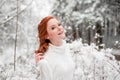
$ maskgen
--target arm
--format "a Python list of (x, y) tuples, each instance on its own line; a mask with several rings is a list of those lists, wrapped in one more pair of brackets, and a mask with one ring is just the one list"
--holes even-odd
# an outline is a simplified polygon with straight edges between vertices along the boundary
[(38, 68), (40, 72), (40, 75), (38, 79), (41, 80), (53, 80), (52, 77), (53, 79), (52, 75), (52, 71), (51, 68), (48, 63), (45, 59), (42, 59), (38, 64)]

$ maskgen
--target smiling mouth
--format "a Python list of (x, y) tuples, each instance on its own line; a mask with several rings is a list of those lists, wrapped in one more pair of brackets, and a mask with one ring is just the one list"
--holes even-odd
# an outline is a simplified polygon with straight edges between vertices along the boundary
[(59, 35), (60, 35), (64, 32), (63, 31), (58, 34)]

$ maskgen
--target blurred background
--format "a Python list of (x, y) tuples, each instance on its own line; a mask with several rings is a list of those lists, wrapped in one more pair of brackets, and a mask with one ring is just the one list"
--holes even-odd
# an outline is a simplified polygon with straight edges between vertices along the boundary
[[(3, 50), (5, 50), (10, 47), (14, 47), (14, 44), (17, 43), (17, 47), (26, 46), (28, 47), (35, 46), (36, 43), (35, 42), (37, 38), (37, 26), (41, 19), (48, 15), (53, 15), (59, 18), (63, 26), (66, 30), (67, 42), (71, 42), (77, 39), (81, 38), (83, 43), (86, 43), (90, 45), (91, 43), (95, 43), (100, 48), (109, 48), (120, 49), (120, 1), (118, 0), (70, 0), (44, 0), (46, 1), (40, 0), (21, 0), (17, 1), (11, 0), (1, 0), (0, 3), (0, 51), (1, 55), (3, 52)], [(16, 39), (16, 35), (17, 33), (17, 37)]]
[[(118, 0), (0, 0), (0, 59), (1, 57), (0, 66), (5, 65), (3, 66), (9, 67), (8, 69), (12, 68), (12, 66), (10, 66), (14, 64), (14, 71), (15, 69), (16, 60), (18, 64), (21, 60), (25, 64), (24, 59), (28, 59), (28, 60), (32, 59), (34, 63), (34, 60), (33, 55), (35, 50), (38, 48), (38, 43), (37, 26), (41, 19), (49, 15), (52, 15), (57, 17), (60, 21), (66, 31), (66, 40), (68, 43), (72, 43), (73, 41), (81, 39), (82, 44), (87, 44), (89, 45), (94, 44), (97, 46), (97, 50), (100, 51), (101, 49), (105, 49), (109, 48), (112, 49), (112, 53), (116, 56), (119, 61), (120, 59), (120, 1)], [(26, 55), (26, 57), (21, 57), (21, 55)], [(9, 64), (9, 66), (8, 66), (5, 66)], [(0, 69), (2, 70), (2, 66)], [(6, 68), (5, 71), (7, 71)]]

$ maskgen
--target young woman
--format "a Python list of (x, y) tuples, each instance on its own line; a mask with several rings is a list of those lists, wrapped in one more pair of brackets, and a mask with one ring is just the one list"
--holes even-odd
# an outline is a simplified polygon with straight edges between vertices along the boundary
[(71, 80), (73, 79), (74, 67), (75, 66), (73, 61), (72, 60), (71, 53), (70, 55), (69, 49), (66, 43), (63, 39), (65, 38), (64, 28), (62, 27), (60, 23), (57, 19), (58, 18), (56, 18), (52, 16), (48, 16), (46, 17), (39, 23), (38, 28), (38, 33), (39, 39), (40, 44), (38, 50), (36, 52), (36, 59), (38, 67), (40, 71), (40, 73), (39, 80)]

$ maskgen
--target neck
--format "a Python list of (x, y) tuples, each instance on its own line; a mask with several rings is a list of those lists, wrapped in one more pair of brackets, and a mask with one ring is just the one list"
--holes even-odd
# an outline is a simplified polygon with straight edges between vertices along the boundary
[(62, 43), (62, 39), (61, 41), (51, 41), (51, 45), (52, 44), (56, 46), (61, 46), (63, 42)]

